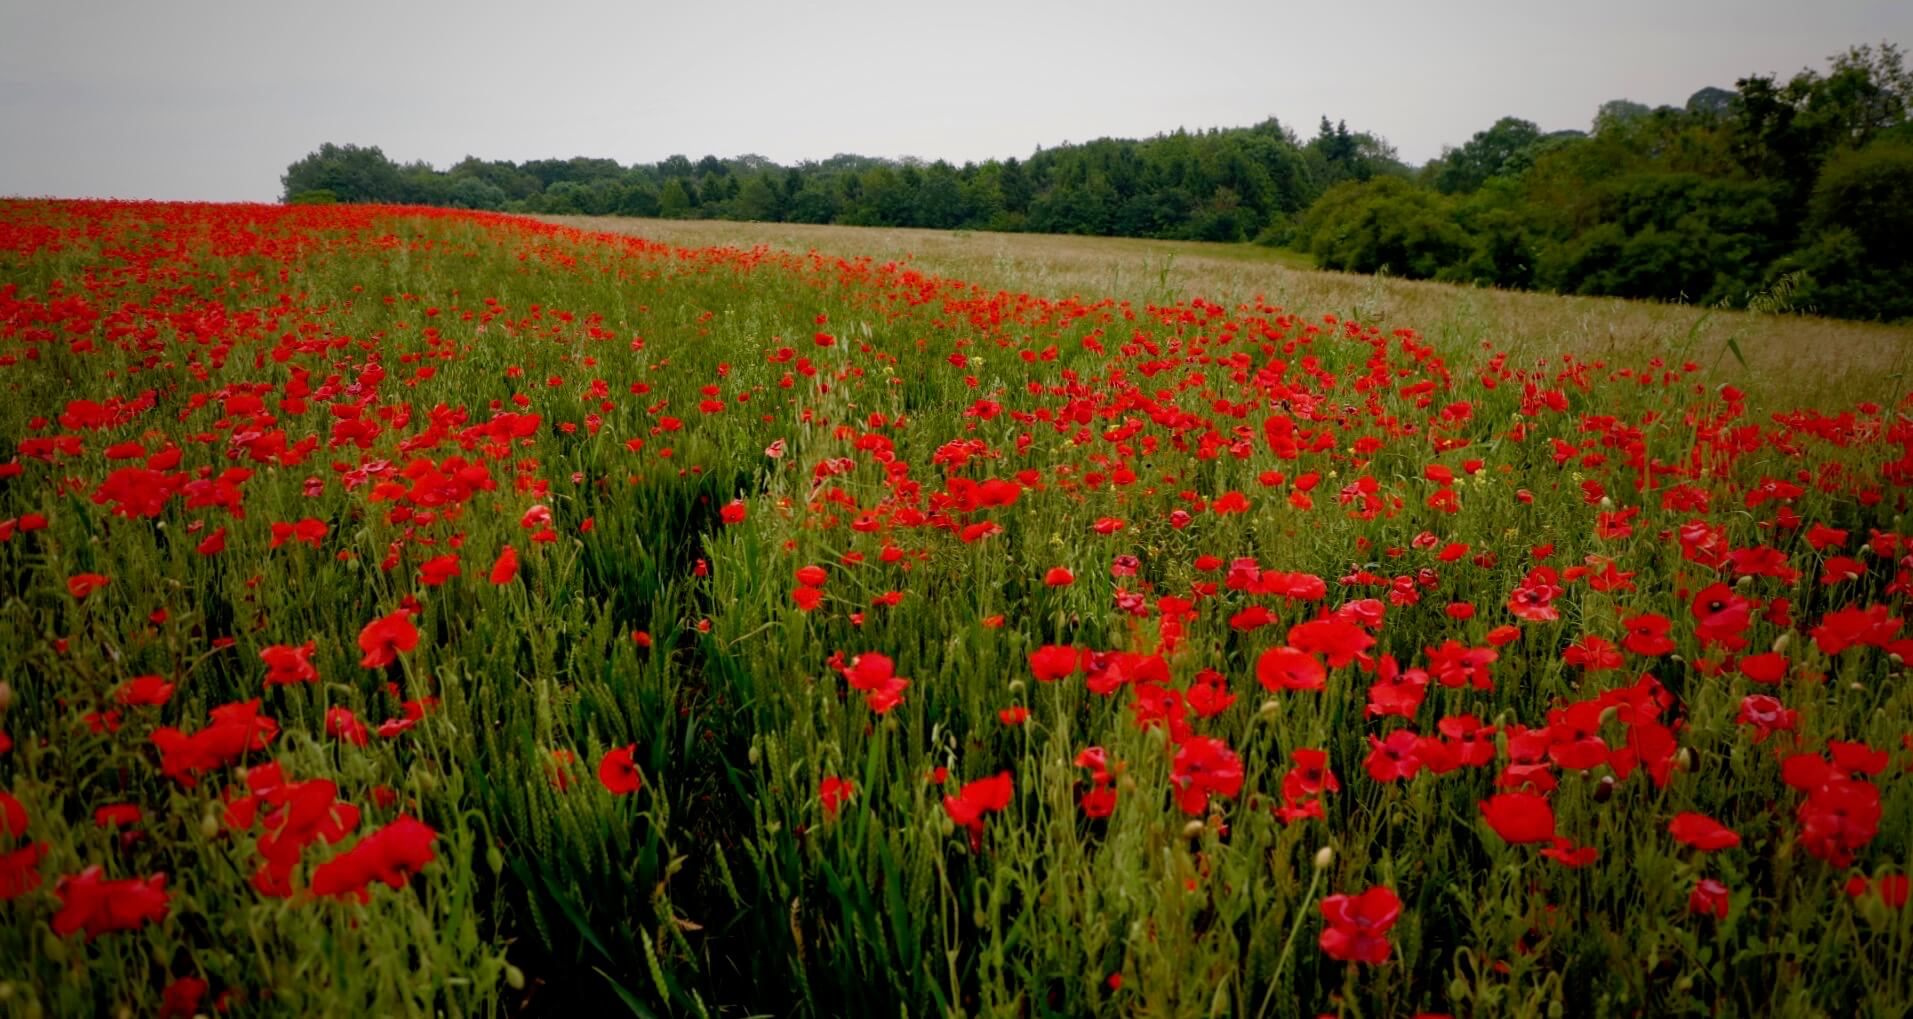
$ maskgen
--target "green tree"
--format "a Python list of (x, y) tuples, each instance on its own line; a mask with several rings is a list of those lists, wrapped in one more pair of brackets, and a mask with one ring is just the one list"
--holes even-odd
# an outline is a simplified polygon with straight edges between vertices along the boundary
[(1534, 148), (1542, 136), (1534, 122), (1506, 116), (1489, 128), (1477, 133), (1461, 147), (1445, 151), (1439, 159), (1433, 177), (1434, 187), (1446, 195), (1476, 191), (1492, 178), (1513, 175), (1525, 170), (1532, 162)]
[(405, 185), (399, 170), (377, 146), (336, 145), (328, 142), (304, 158), (290, 165), (282, 178), (283, 194), (286, 199), (302, 193), (322, 190), (332, 192), (340, 202), (357, 203), (401, 202), (405, 200)]

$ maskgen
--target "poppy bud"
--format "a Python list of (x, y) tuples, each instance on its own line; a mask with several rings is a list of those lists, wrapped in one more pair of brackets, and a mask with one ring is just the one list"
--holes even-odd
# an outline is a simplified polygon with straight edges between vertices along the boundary
[(1024, 683), (1020, 678), (1011, 680), (1009, 687), (1009, 691), (1014, 694), (1022, 692), (1025, 687)]
[(749, 765), (756, 766), (761, 762), (761, 752), (758, 746), (754, 744), (747, 750), (747, 758)]
[(1741, 590), (1745, 590), (1752, 586), (1753, 579), (1752, 575), (1743, 575), (1736, 581), (1735, 586)]
[(1611, 799), (1617, 784), (1612, 775), (1606, 775), (1599, 780), (1593, 793), (1593, 798), (1596, 803), (1606, 803)]
[(1261, 718), (1272, 718), (1280, 711), (1280, 706), (1278, 702), (1272, 698), (1264, 701), (1258, 710), (1257, 715)]
[(501, 873), (506, 864), (505, 856), (496, 846), (488, 847), (486, 859), (487, 863), (494, 875)]
[(1317, 870), (1325, 870), (1334, 863), (1335, 852), (1332, 846), (1324, 845), (1315, 852), (1313, 859), (1313, 867)]
[(1203, 821), (1199, 820), (1192, 820), (1186, 823), (1182, 831), (1182, 837), (1185, 839), (1191, 839), (1201, 835), (1205, 826)]
[(523, 971), (514, 965), (507, 962), (504, 973), (506, 983), (514, 990), (522, 990), (525, 984), (525, 977)]
[(1774, 640), (1771, 646), (1772, 653), (1781, 653), (1785, 651), (1791, 642), (1792, 631), (1782, 631)]
[(1681, 770), (1686, 771), (1691, 771), (1694, 769), (1695, 759), (1691, 749), (1686, 747), (1682, 747), (1677, 754), (1677, 763)]
[(209, 812), (202, 816), (200, 823), (200, 832), (203, 838), (210, 840), (218, 836), (221, 826), (219, 818), (213, 813)]

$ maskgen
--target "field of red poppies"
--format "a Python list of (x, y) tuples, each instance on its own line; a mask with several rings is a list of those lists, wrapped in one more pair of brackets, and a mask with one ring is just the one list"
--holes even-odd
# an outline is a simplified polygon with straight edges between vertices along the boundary
[(1370, 1016), (1897, 1014), (1913, 999), (1913, 704), (1905, 613), (1913, 582), (1913, 397), (1885, 376), (1844, 406), (1802, 407), (1674, 356), (1629, 364), (1432, 347), (1415, 332), (1252, 302), (1155, 305), (994, 291), (889, 263), (741, 249), (688, 250), (503, 217), (429, 210), (2, 201), (0, 215), (0, 1012), (10, 1015), (839, 1014)]

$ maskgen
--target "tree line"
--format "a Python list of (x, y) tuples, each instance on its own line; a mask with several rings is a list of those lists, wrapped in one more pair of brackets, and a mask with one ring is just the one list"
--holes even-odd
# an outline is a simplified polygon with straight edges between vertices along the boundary
[(1324, 118), (1307, 140), (1272, 118), (1249, 128), (1180, 131), (1140, 140), (1107, 138), (1039, 150), (1029, 158), (954, 164), (846, 155), (784, 167), (760, 156), (687, 158), (627, 166), (599, 157), (514, 162), (467, 158), (447, 169), (391, 162), (378, 147), (327, 144), (290, 166), (282, 179), (286, 201), (388, 202), (538, 213), (724, 219), (1129, 236), (1281, 245), (1307, 251), (1325, 268), (1525, 289), (1815, 311), (1847, 318), (1913, 318), (1913, 82), (1897, 46), (1857, 46), (1830, 59), (1827, 71), (1742, 77), (1734, 89), (1702, 88), (1680, 108), (1613, 101), (1600, 107), (1589, 130), (1545, 133), (1529, 121), (1505, 117), (1418, 169), (1404, 164), (1385, 140)]

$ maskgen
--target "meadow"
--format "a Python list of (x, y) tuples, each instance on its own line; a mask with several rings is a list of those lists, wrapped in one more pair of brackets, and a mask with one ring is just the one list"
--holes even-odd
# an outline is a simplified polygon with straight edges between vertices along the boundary
[(1257, 248), (702, 222), (552, 222), (430, 209), (2, 201), (0, 219), (0, 691), (0, 1011), (8, 1015), (1084, 1015), (1240, 1016), (1899, 1015), (1913, 998), (1913, 690), (1906, 681), (1913, 431), (1908, 328), (1320, 274)]

